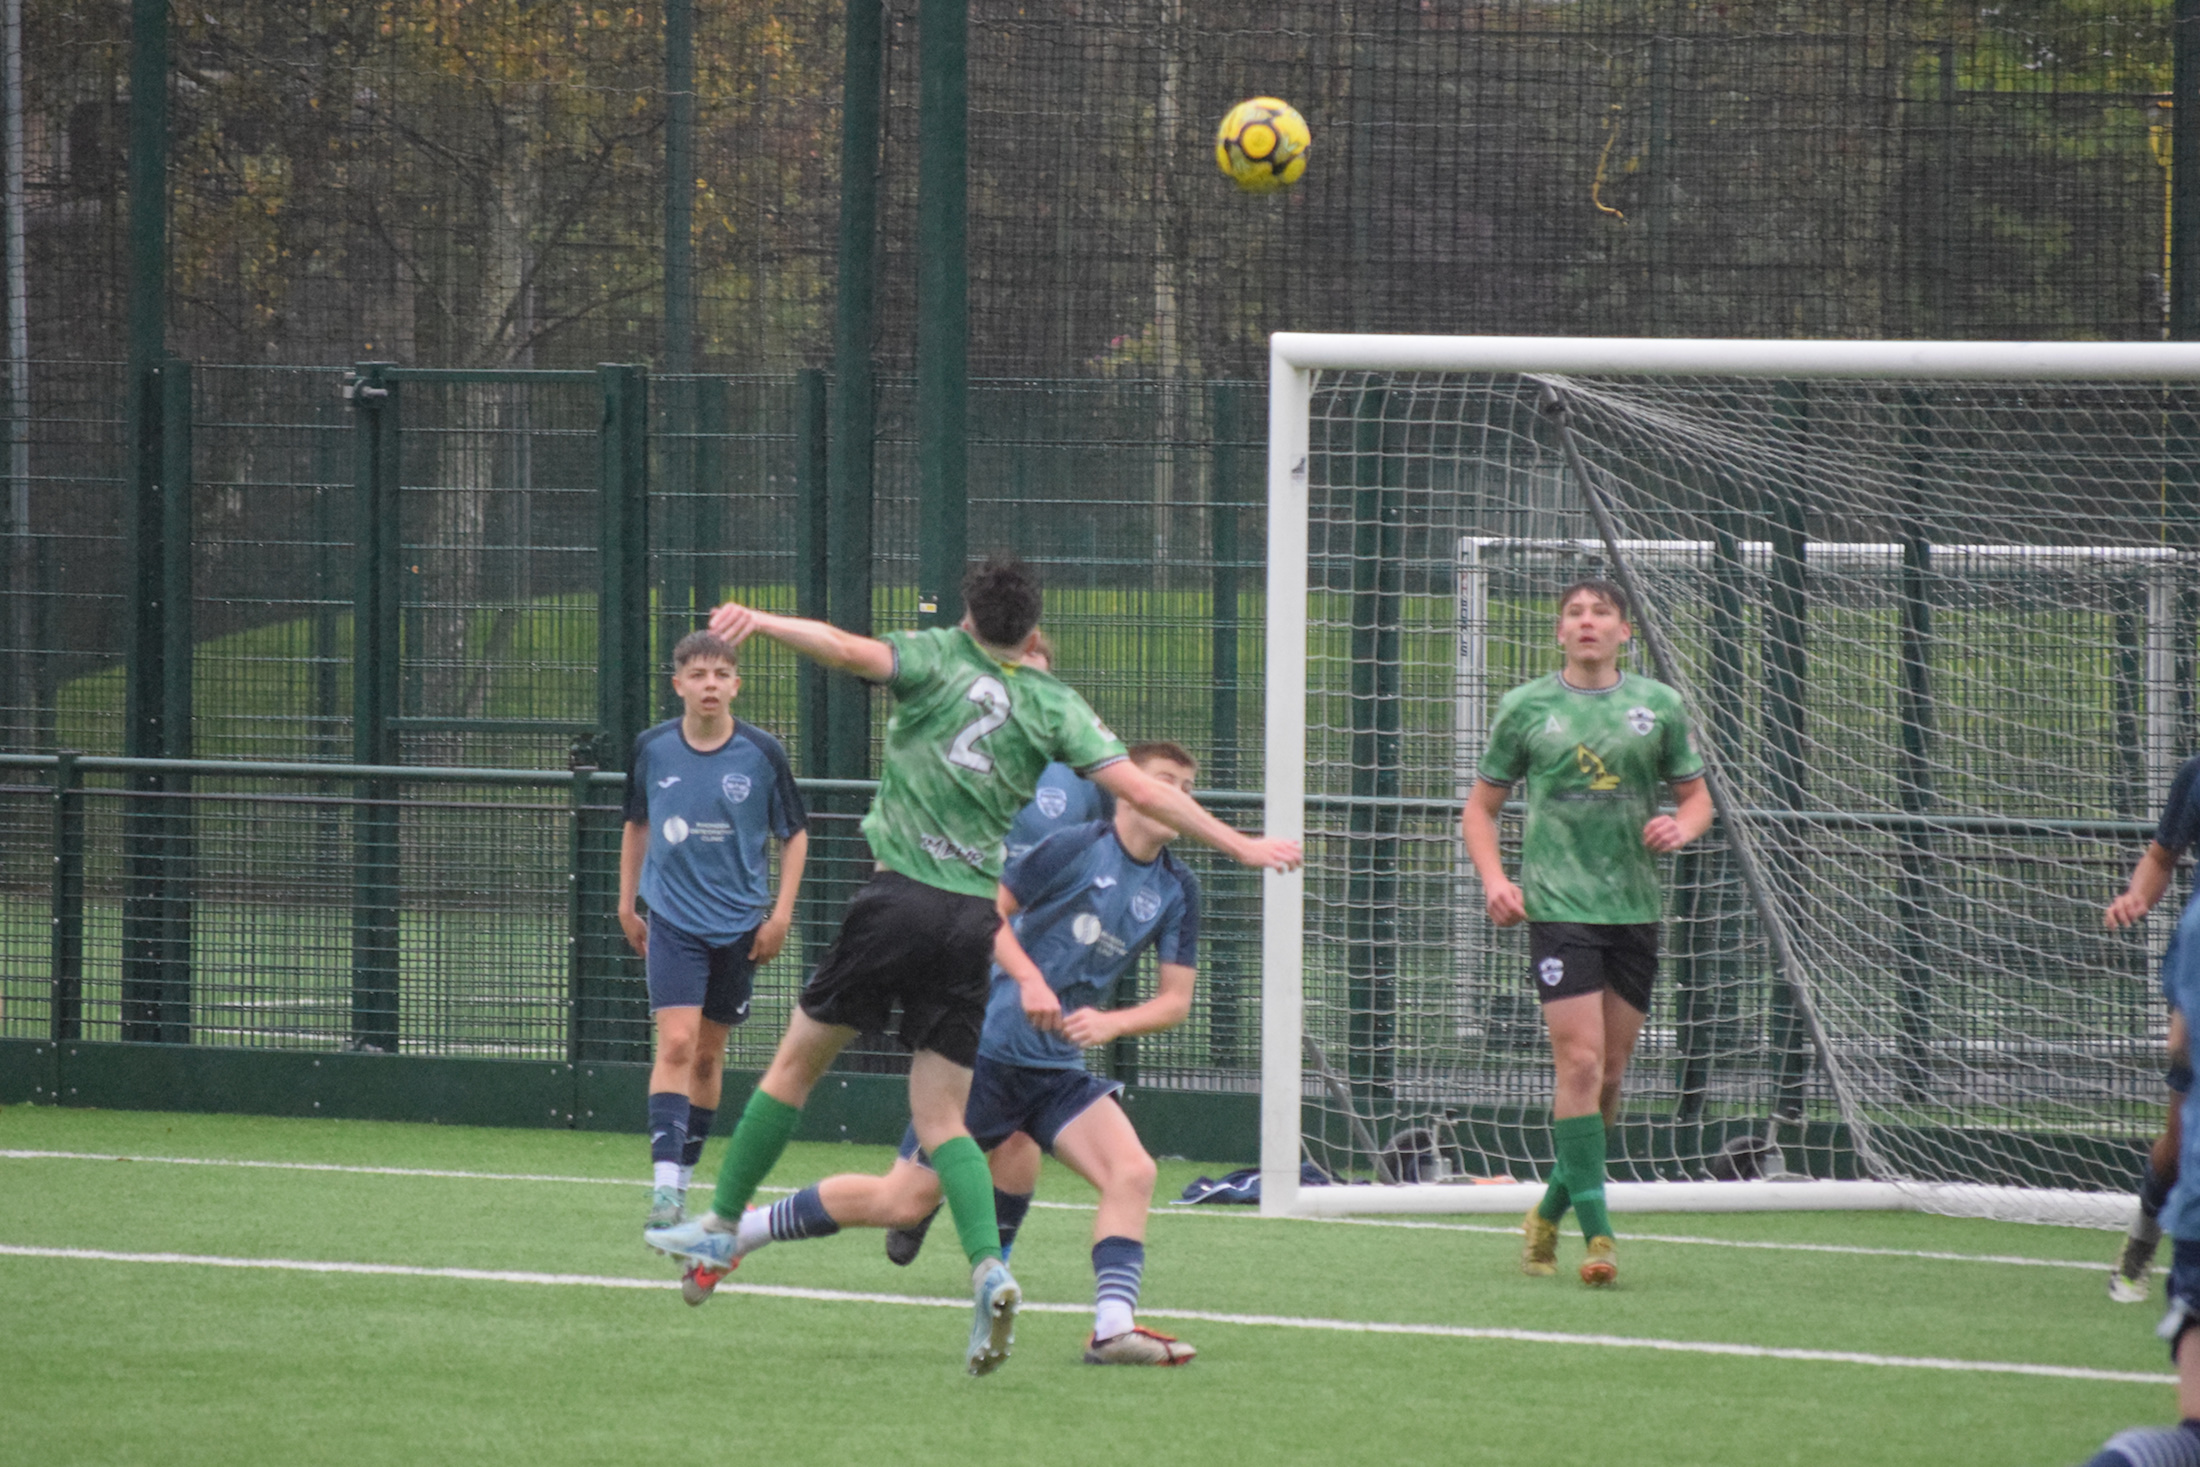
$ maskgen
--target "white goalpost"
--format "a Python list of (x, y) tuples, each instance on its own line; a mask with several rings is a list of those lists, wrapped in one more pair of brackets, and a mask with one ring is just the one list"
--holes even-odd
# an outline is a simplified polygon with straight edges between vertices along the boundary
[(1264, 1214), (1521, 1213), (1547, 1172), (1550, 1066), (1520, 929), (1494, 929), (1458, 840), (1457, 815), (1499, 697), (1555, 666), (1552, 594), (1582, 574), (1618, 579), (1637, 603), (1630, 670), (1675, 684), (1712, 773), (1719, 823), (1697, 847), (1669, 859), (1661, 976), (1614, 1135), (1608, 1202), (1614, 1211), (1902, 1208), (2119, 1227), (2128, 1222), (2139, 1148), (2160, 1124), (2165, 1011), (2153, 974), (2184, 883), (2134, 932), (2105, 933), (2100, 916), (2145, 843), (2176, 762), (2200, 745), (2200, 346), (2151, 343), (1984, 343), (1424, 337), (1277, 333), (1270, 344), (1264, 829), (1307, 844), (1306, 869), (1263, 878), (1261, 1191)]

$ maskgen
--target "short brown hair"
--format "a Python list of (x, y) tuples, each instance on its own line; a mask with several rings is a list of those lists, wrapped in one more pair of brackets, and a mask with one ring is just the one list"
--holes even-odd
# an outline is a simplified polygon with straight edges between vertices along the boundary
[(700, 629), (684, 635), (673, 648), (672, 661), (675, 671), (685, 666), (688, 662), (705, 657), (723, 660), (738, 671), (739, 663), (737, 648), (730, 642), (706, 629)]
[(1130, 746), (1127, 753), (1129, 759), (1142, 767), (1149, 761), (1162, 760), (1175, 763), (1196, 771), (1199, 763), (1182, 745), (1172, 741), (1159, 740), (1143, 742)]
[(1037, 575), (1019, 558), (995, 554), (967, 572), (961, 586), (963, 602), (977, 636), (989, 646), (1012, 650), (1040, 622), (1043, 600)]
[(1616, 583), (1600, 577), (1586, 577), (1571, 582), (1560, 591), (1556, 602), (1559, 614), (1576, 594), (1588, 592), (1604, 600), (1614, 607), (1623, 621), (1630, 618), (1629, 602), (1625, 591)]

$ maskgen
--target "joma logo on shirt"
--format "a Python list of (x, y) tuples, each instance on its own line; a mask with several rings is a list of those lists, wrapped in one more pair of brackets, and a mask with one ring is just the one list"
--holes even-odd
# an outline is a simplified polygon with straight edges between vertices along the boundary
[(1589, 788), (1594, 791), (1606, 791), (1618, 789), (1622, 783), (1620, 777), (1608, 772), (1602, 759), (1583, 744), (1576, 744), (1575, 761), (1578, 772), (1589, 779)]

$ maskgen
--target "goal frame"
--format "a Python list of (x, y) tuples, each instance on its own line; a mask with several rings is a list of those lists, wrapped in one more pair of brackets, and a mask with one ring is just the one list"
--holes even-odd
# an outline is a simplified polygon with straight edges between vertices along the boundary
[[(1305, 838), (1310, 419), (1316, 371), (1349, 371), (1932, 381), (2063, 380), (2200, 383), (2200, 344), (2153, 342), (1973, 342), (1522, 337), (1277, 332), (1270, 337), (1265, 645), (1264, 830), (1271, 837), (1301, 842)], [(1306, 1070), (1303, 1054), (1305, 874), (1268, 871), (1262, 885), (1261, 1211), (1264, 1216), (1332, 1216), (1359, 1213), (1518, 1213), (1542, 1192), (1541, 1184), (1300, 1186)], [(1607, 1200), (1614, 1211), (1948, 1209), (1943, 1194), (1970, 1189), (1890, 1178), (1865, 1182), (1607, 1183)], [(2072, 1219), (2123, 1227), (2130, 1203), (2107, 1194), (2071, 1193), (2057, 1209), (2054, 1197), (2031, 1193), (2033, 1210), (2067, 1211)]]

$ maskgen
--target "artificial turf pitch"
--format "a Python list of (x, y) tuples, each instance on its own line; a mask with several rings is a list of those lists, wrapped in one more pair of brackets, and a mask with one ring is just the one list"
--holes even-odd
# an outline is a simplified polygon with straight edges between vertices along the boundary
[[(1005, 1463), (1491, 1463), (1496, 1464), (2079, 1463), (2116, 1428), (2175, 1419), (2155, 1307), (2111, 1305), (2103, 1290), (2113, 1234), (1902, 1215), (1620, 1216), (1622, 1286), (1590, 1292), (1572, 1280), (1579, 1233), (1566, 1234), (1559, 1280), (1523, 1279), (1504, 1219), (1460, 1218), (1438, 1227), (1262, 1221), (1242, 1209), (1160, 1209), (1149, 1235), (1146, 1322), (1195, 1343), (1201, 1357), (1182, 1370), (1099, 1369), (1079, 1363), (1090, 1295), (1090, 1211), (1035, 1208), (1014, 1254), (1028, 1300), (1076, 1307), (1024, 1315), (1011, 1362), (982, 1381), (960, 1374), (969, 1310), (730, 1292), (693, 1311), (669, 1287), (674, 1269), (641, 1246), (647, 1148), (638, 1136), (9, 1107), (0, 1110), (0, 1150), (391, 1168), (375, 1172), (0, 1156), (0, 1248), (352, 1263), (564, 1276), (563, 1282), (278, 1270), (0, 1252), (0, 1463)], [(766, 1249), (745, 1262), (732, 1284), (966, 1299), (968, 1274), (944, 1224), (911, 1269), (890, 1266), (873, 1231)], [(770, 1180), (780, 1187), (888, 1163), (886, 1148), (794, 1145)], [(1851, 1352), (1914, 1362), (1879, 1364), (1619, 1347), (1585, 1337)], [(1310, 1321), (1478, 1327), (1575, 1336), (1560, 1342), (1304, 1328)], [(2141, 1374), (2132, 1382), (1927, 1368), (1925, 1358)], [(1642, 1235), (1892, 1249), (1896, 1257), (1648, 1240)], [(1089, 1203), (1084, 1184), (1050, 1163), (1041, 1202)], [(1159, 1318), (1166, 1309), (1267, 1317), (1247, 1324)], [(1164, 1162), (1162, 1197), (1210, 1166)], [(543, 1180), (402, 1174), (430, 1170), (533, 1175)]]

